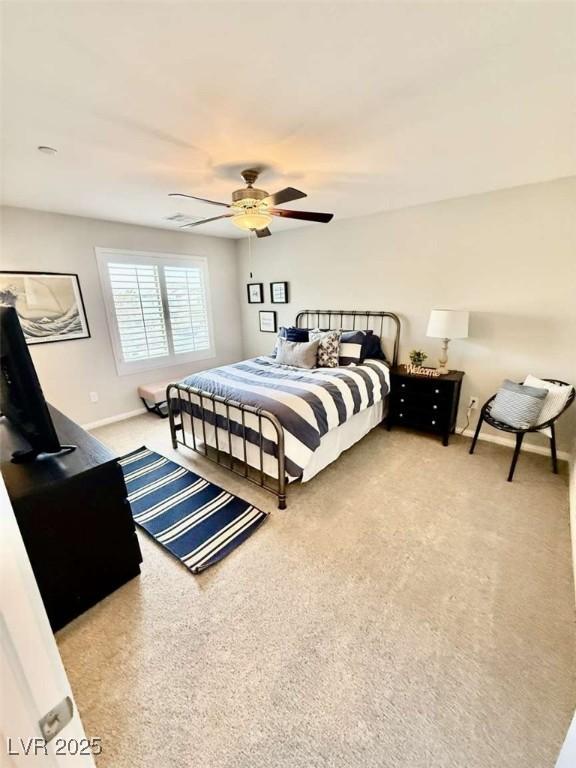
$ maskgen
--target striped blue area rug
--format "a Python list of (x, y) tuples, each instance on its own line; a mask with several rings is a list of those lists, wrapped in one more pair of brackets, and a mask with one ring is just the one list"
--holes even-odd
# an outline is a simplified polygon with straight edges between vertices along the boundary
[(181, 466), (146, 448), (142, 447), (118, 460), (123, 471), (134, 521), (194, 573), (198, 573), (222, 559), (252, 534), (266, 519), (268, 515), (245, 501), (231, 494)]

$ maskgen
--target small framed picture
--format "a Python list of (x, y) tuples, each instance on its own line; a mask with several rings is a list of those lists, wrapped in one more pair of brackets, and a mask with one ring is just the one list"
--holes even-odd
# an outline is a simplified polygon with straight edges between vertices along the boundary
[(271, 303), (288, 303), (288, 282), (271, 282), (270, 287)]
[(260, 311), (259, 314), (260, 331), (265, 332), (276, 333), (277, 329), (276, 312), (274, 311)]
[(252, 304), (264, 302), (264, 298), (263, 283), (251, 283), (247, 285), (247, 290), (248, 302)]

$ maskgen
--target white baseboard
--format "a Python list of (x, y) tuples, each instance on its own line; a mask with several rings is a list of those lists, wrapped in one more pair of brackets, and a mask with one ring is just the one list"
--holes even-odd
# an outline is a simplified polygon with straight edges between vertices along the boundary
[[(491, 434), (487, 432), (481, 432), (478, 439), (485, 441), (513, 448), (515, 447), (515, 441), (514, 439)], [(522, 446), (522, 450), (525, 451), (547, 456), (550, 456), (549, 440), (544, 436), (545, 444), (541, 446), (525, 442)], [(462, 432), (462, 427), (457, 427), (456, 433), (472, 438), (475, 430), (467, 429)], [(569, 461), (571, 455), (566, 451), (557, 451), (557, 458), (560, 460)]]
[(81, 425), (87, 431), (94, 429), (141, 415), (147, 412), (145, 408), (141, 406), (141, 408), (131, 411), (119, 414), (86, 424)]
[[(82, 425), (83, 428), (88, 431), (94, 429), (141, 415), (148, 411), (143, 407), (138, 409), (102, 419), (97, 421)], [(508, 447), (514, 448), (515, 444), (515, 440), (497, 435), (493, 435), (486, 432), (481, 432), (479, 438), (481, 440)], [(549, 456), (551, 451), (548, 444), (548, 439), (544, 438), (547, 444), (540, 446), (529, 443), (524, 443), (521, 449), (529, 452)], [(456, 427), (456, 433), (468, 437), (472, 438), (475, 430), (467, 429), (462, 432), (462, 426)], [(569, 461), (571, 455), (566, 451), (557, 451), (557, 456), (559, 460)]]

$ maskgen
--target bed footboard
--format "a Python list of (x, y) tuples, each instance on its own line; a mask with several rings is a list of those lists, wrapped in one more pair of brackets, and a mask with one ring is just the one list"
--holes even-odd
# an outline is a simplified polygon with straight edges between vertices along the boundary
[[(215, 395), (187, 385), (178, 383), (168, 385), (166, 393), (172, 445), (175, 450), (180, 445), (195, 451), (211, 461), (229, 470), (277, 496), (279, 509), (285, 509), (287, 482), (285, 463), (284, 431), (277, 417), (268, 411)], [(275, 446), (273, 461), (277, 469), (277, 477), (265, 473), (265, 461), (269, 462), (271, 458), (264, 450), (264, 445), (271, 440)], [(252, 461), (248, 461), (249, 450)]]

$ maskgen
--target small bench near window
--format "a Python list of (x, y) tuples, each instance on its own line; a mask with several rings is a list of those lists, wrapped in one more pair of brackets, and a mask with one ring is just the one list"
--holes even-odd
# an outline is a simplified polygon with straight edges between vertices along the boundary
[(158, 383), (146, 384), (138, 387), (138, 393), (147, 411), (155, 413), (162, 418), (168, 417), (168, 411), (166, 395), (166, 389), (170, 382), (160, 382)]

